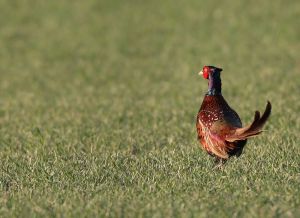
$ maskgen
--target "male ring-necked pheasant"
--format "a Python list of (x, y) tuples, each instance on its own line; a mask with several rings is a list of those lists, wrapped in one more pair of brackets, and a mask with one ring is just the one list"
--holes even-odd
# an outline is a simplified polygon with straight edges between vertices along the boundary
[(221, 90), (221, 82), (220, 73), (223, 69), (212, 66), (204, 66), (200, 74), (206, 79), (208, 79), (208, 91), (205, 96), (197, 116), (196, 126), (197, 128), (198, 138), (204, 149), (211, 155), (215, 157), (217, 162), (223, 163), (230, 157), (235, 155), (240, 156), (248, 138), (255, 136), (261, 133), (263, 127), (271, 113), (271, 103), (268, 101), (265, 111), (261, 117), (260, 112), (256, 110), (253, 122), (249, 126), (242, 127), (242, 123), (239, 116), (228, 104), (222, 95)]

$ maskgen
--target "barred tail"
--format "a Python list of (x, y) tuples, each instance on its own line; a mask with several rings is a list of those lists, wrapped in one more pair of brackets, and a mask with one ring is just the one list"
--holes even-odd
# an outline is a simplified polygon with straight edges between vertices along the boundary
[(262, 116), (260, 116), (260, 112), (258, 111), (255, 112), (255, 114), (253, 122), (249, 125), (245, 127), (241, 128), (237, 128), (233, 133), (225, 138), (226, 141), (231, 142), (238, 140), (243, 140), (257, 135), (261, 133), (264, 125), (270, 116), (272, 107), (270, 102), (268, 100), (267, 105), (265, 111)]

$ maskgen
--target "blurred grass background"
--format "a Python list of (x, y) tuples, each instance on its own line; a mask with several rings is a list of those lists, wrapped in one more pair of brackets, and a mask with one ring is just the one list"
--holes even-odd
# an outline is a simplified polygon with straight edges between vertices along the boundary
[[(296, 217), (300, 215), (300, 156), (299, 135), (300, 123), (299, 22), (300, 6), (299, 1), (195, 1), (143, 1), (139, 0), (85, 1), (22, 1), (0, 1), (0, 145), (1, 175), (0, 215), (4, 217), (54, 217), (58, 216), (143, 217)], [(263, 110), (267, 99), (273, 103), (273, 112), (264, 134), (260, 137), (249, 141), (244, 154), (238, 159), (231, 159), (222, 171), (214, 170), (212, 160), (200, 148), (196, 139), (195, 118), (208, 83), (196, 74), (204, 65), (215, 65), (223, 68), (223, 94), (232, 107), (239, 113), (244, 123), (250, 122), (255, 109)]]

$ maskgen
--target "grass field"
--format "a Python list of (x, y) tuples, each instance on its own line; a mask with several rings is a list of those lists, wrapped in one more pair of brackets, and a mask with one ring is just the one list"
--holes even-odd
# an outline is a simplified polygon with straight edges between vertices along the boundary
[[(0, 186), (0, 217), (9, 217), (213, 217), (300, 217), (300, 142), (299, 138), (300, 122), (300, 33), (299, 22), (300, 6), (299, 1), (221, 1), (199, 0), (183, 1), (144, 1), (138, 0), (112, 1), (22, 1), (0, 1)], [(239, 113), (244, 123), (251, 122), (255, 109), (264, 110), (267, 99), (273, 103), (273, 112), (263, 135), (248, 142), (244, 153), (239, 159), (232, 158), (222, 170), (213, 169), (213, 160), (201, 150), (196, 138), (195, 117), (208, 84), (196, 74), (203, 66), (210, 64), (222, 67), (223, 94), (232, 107)]]

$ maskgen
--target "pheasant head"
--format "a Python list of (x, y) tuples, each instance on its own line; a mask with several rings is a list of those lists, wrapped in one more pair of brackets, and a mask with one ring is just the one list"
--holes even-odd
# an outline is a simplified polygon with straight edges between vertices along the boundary
[(221, 80), (220, 73), (222, 70), (222, 69), (217, 67), (211, 66), (204, 66), (202, 70), (199, 73), (199, 75), (202, 75), (205, 79), (209, 80), (208, 85), (209, 88), (207, 94), (210, 95), (220, 95), (221, 93)]

